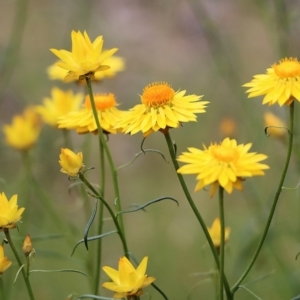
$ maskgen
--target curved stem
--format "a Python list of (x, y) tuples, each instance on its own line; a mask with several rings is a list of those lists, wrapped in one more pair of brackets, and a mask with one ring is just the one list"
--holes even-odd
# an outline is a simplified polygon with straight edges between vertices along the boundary
[(106, 201), (101, 196), (84, 176), (82, 173), (79, 173), (79, 177), (82, 182), (93, 192), (96, 198), (97, 198), (102, 202), (109, 212), (110, 215), (117, 229), (119, 236), (121, 240), (124, 252), (124, 254), (129, 260), (129, 253), (125, 237), (124, 236), (119, 223), (116, 216), (115, 216), (113, 211)]
[(220, 242), (221, 240), (220, 247), (220, 257), (219, 286), (219, 300), (223, 300), (224, 281), (224, 277), (225, 271), (224, 272), (225, 256), (224, 252), (225, 240), (225, 225), (224, 206), (224, 190), (220, 185), (219, 190), (219, 202), (220, 218), (221, 234), (220, 232), (221, 237)]
[[(102, 244), (102, 239), (98, 239), (97, 241), (96, 254), (96, 271), (94, 285), (95, 283), (94, 290), (94, 294), (97, 295), (99, 290), (99, 285), (101, 269)], [(100, 167), (101, 171), (100, 173), (101, 178), (99, 194), (104, 198), (105, 178), (105, 171), (104, 156), (103, 145), (101, 142), (100, 147)], [(102, 234), (103, 226), (103, 203), (104, 202), (100, 201), (99, 213), (98, 222), (97, 235), (101, 235)]]
[(125, 234), (123, 220), (122, 214), (118, 214), (122, 209), (121, 208), (120, 196), (117, 177), (117, 172), (110, 152), (106, 141), (104, 137), (103, 131), (100, 124), (96, 107), (93, 93), (91, 83), (91, 79), (88, 77), (86, 77), (86, 81), (91, 103), (93, 113), (97, 127), (99, 140), (99, 144), (101, 144), (102, 143), (104, 150), (108, 160), (112, 175), (114, 189), (116, 201), (116, 207), (118, 217), (118, 221), (120, 225), (120, 227), (122, 231), (123, 236), (125, 236)]
[[(22, 262), (15, 248), (11, 238), (10, 233), (8, 229), (4, 229), (4, 232), (7, 240), (11, 248), (18, 263), (20, 268), (23, 266)], [(25, 282), (26, 286), (30, 299), (30, 300), (34, 300), (35, 299), (33, 294), (29, 279), (29, 278), (26, 274), (24, 268), (22, 268), (21, 271), (23, 277)]]
[[(178, 168), (179, 170), (179, 165), (176, 159), (176, 156), (172, 142), (169, 132), (165, 133), (164, 134), (167, 143), (170, 155), (178, 177), (180, 183), (186, 197), (202, 229), (209, 244), (212, 253), (216, 264), (219, 271), (220, 269), (220, 263), (219, 259), (218, 254), (212, 240), (205, 223), (194, 202), (189, 192), (185, 182), (182, 175), (179, 173), (177, 173)], [(224, 285), (227, 297), (227, 299), (232, 299), (232, 296), (227, 279), (224, 274)]]
[(292, 151), (293, 144), (294, 126), (294, 101), (289, 107), (290, 111), (289, 137), (287, 156), (283, 170), (278, 186), (272, 205), (270, 211), (265, 228), (256, 250), (248, 266), (244, 272), (231, 289), (233, 294), (238, 290), (239, 286), (251, 269), (255, 262), (265, 241), (266, 237), (274, 215), (275, 211), (282, 189), (283, 184), (285, 179), (289, 164)]

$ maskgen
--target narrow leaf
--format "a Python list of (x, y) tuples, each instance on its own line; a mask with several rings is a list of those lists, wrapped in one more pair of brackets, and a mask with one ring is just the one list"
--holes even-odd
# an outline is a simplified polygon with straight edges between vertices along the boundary
[(26, 265), (23, 264), (18, 270), (15, 277), (13, 284), (14, 285), (18, 277), (20, 272), (24, 267)]
[(89, 220), (85, 228), (84, 235), (84, 241), (87, 251), (88, 249), (88, 233), (91, 226), (95, 218), (97, 211), (98, 204), (98, 200), (95, 200), (94, 208), (91, 215)]
[(148, 206), (155, 203), (159, 202), (163, 200), (171, 200), (177, 203), (178, 206), (179, 204), (179, 202), (175, 199), (171, 197), (165, 196), (150, 201), (142, 205), (140, 205), (132, 209), (124, 210), (125, 211), (121, 211), (116, 215), (120, 214), (134, 212), (140, 210), (142, 210)]
[(45, 273), (52, 273), (65, 272), (78, 273), (83, 275), (91, 279), (91, 277), (90, 277), (85, 273), (81, 271), (74, 269), (61, 269), (57, 270), (32, 270), (28, 273), (38, 273), (36, 272)]
[[(117, 231), (115, 230), (105, 233), (103, 233), (103, 234), (91, 237), (88, 237), (87, 240), (90, 241), (96, 240), (109, 235), (115, 233), (117, 233)], [(84, 239), (80, 239), (82, 240), (79, 240), (73, 249), (72, 253), (71, 254), (72, 257), (78, 245), (84, 242)]]

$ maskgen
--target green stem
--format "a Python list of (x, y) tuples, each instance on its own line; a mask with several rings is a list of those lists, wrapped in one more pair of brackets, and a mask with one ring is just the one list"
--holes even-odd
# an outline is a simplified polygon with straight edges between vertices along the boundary
[[(97, 241), (96, 254), (96, 270), (94, 286), (94, 294), (97, 295), (99, 290), (99, 285), (101, 269), (102, 244), (102, 239), (98, 239)], [(104, 199), (104, 195), (105, 191), (104, 192), (105, 184), (105, 169), (104, 156), (103, 145), (101, 142), (100, 147), (100, 162), (101, 176), (101, 180), (99, 193)], [(102, 201), (100, 202), (99, 213), (98, 223), (97, 234), (101, 236), (103, 229), (103, 203)]]
[(119, 235), (123, 248), (124, 254), (129, 260), (129, 253), (125, 237), (118, 221), (118, 220), (113, 211), (109, 205), (104, 199), (96, 190), (84, 176), (82, 173), (79, 173), (79, 177), (82, 182), (93, 192), (94, 196), (102, 202), (109, 212), (110, 215), (115, 225)]
[(87, 75), (86, 80), (87, 86), (92, 108), (93, 113), (97, 127), (99, 140), (99, 144), (102, 143), (105, 153), (107, 157), (110, 168), (112, 175), (112, 177), (114, 189), (116, 201), (116, 212), (117, 210), (118, 220), (123, 236), (125, 236), (125, 234), (123, 220), (122, 214), (118, 214), (122, 209), (121, 208), (120, 194), (119, 191), (117, 175), (117, 171), (114, 165), (114, 163), (111, 154), (104, 136), (103, 131), (100, 124), (96, 107), (93, 93), (91, 84), (91, 80)]
[[(9, 229), (4, 229), (4, 232), (7, 240), (11, 248), (18, 263), (20, 268), (23, 266), (22, 262), (16, 250), (11, 238), (10, 234)], [(33, 300), (35, 299), (33, 294), (29, 279), (29, 277), (27, 276), (25, 271), (23, 267), (21, 270), (22, 275), (24, 279), (29, 296), (31, 300)]]
[[(185, 182), (182, 175), (179, 173), (177, 173), (178, 168), (179, 170), (179, 165), (176, 159), (176, 156), (171, 138), (169, 132), (168, 132), (164, 134), (168, 147), (170, 155), (178, 177), (180, 183), (186, 197), (202, 229), (209, 244), (212, 253), (216, 264), (219, 271), (220, 271), (220, 263), (219, 259), (218, 254), (212, 240), (205, 223), (194, 202), (189, 192)], [(224, 284), (225, 290), (227, 297), (228, 300), (233, 299), (232, 296), (227, 279), (224, 274)]]
[(276, 206), (278, 202), (282, 189), (283, 184), (285, 179), (289, 164), (292, 151), (293, 144), (294, 126), (294, 100), (289, 107), (290, 109), (290, 113), (289, 136), (287, 156), (283, 170), (277, 189), (272, 205), (270, 211), (265, 228), (256, 250), (248, 266), (244, 272), (231, 289), (233, 294), (238, 290), (239, 286), (244, 279), (250, 271), (256, 260), (264, 243), (275, 212)]
[(220, 242), (221, 240), (220, 247), (220, 261), (219, 280), (219, 300), (223, 300), (224, 280), (225, 270), (224, 272), (225, 256), (224, 252), (225, 253), (224, 249), (225, 243), (225, 225), (224, 206), (224, 190), (220, 185), (219, 190), (219, 202), (220, 218), (221, 234), (220, 232), (221, 237)]

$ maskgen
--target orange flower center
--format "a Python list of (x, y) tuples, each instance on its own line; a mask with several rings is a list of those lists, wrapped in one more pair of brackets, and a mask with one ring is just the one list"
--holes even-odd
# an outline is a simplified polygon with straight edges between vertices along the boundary
[(214, 158), (219, 161), (226, 162), (228, 163), (236, 161), (238, 157), (238, 153), (236, 150), (236, 149), (220, 145), (214, 145), (210, 147)]
[(142, 103), (149, 107), (159, 107), (171, 102), (174, 98), (175, 92), (170, 86), (170, 85), (164, 82), (155, 82), (151, 84), (150, 84), (144, 88), (143, 93), (141, 97)]
[(281, 78), (293, 78), (299, 76), (300, 76), (300, 64), (297, 59), (298, 58), (285, 58), (280, 61), (279, 64), (275, 64), (272, 66), (274, 70), (276, 75)]
[[(111, 94), (94, 94), (94, 99), (97, 110), (105, 110), (113, 107), (117, 105), (114, 94), (110, 93)], [(87, 109), (92, 109), (91, 101), (89, 96), (86, 96), (85, 99), (85, 104), (84, 104)]]

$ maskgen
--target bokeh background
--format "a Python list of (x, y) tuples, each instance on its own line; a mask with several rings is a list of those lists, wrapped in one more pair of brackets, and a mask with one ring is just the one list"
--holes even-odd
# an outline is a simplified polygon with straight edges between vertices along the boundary
[[(190, 123), (170, 132), (180, 153), (190, 146), (201, 148), (203, 144), (220, 141), (229, 134), (240, 143), (253, 143), (252, 151), (268, 154), (267, 163), (270, 167), (265, 176), (246, 180), (242, 192), (236, 191), (225, 197), (226, 223), (231, 229), (231, 236), (226, 248), (226, 271), (230, 284), (234, 284), (248, 264), (261, 235), (280, 176), (286, 153), (286, 143), (265, 135), (263, 116), (266, 111), (271, 111), (287, 122), (288, 108), (262, 106), (261, 99), (248, 99), (242, 84), (251, 80), (253, 75), (264, 73), (267, 68), (284, 57), (299, 57), (300, 1), (269, 1), (249, 0), (239, 1), (227, 0), (219, 1), (191, 0), (153, 1), (131, 0), (118, 1), (90, 0), (83, 1), (0, 0), (0, 126), (10, 122), (13, 116), (29, 105), (40, 104), (54, 86), (81, 92), (84, 87), (49, 80), (45, 69), (57, 60), (48, 49), (71, 49), (71, 30), (86, 30), (92, 39), (103, 34), (105, 48), (119, 47), (118, 54), (126, 60), (126, 70), (94, 87), (95, 91), (114, 92), (121, 109), (128, 109), (139, 102), (139, 96), (146, 85), (154, 81), (168, 81), (175, 90), (184, 89), (190, 94), (204, 95), (203, 99), (210, 102), (206, 113), (199, 115), (197, 123)], [(134, 163), (118, 172), (123, 209), (134, 203), (143, 203), (162, 196), (170, 196), (179, 200), (179, 207), (169, 200), (151, 206), (145, 211), (124, 215), (127, 237), (130, 250), (138, 260), (149, 255), (148, 275), (156, 277), (156, 283), (171, 300), (196, 299), (215, 299), (214, 283), (207, 273), (214, 270), (214, 263), (203, 234), (182, 192), (172, 166), (163, 136), (158, 132), (145, 140), (144, 148), (158, 149), (166, 156), (165, 162), (159, 154), (148, 153), (139, 157)], [(81, 244), (74, 255), (70, 257), (74, 244), (81, 238), (94, 201), (79, 188), (69, 188), (71, 182), (59, 171), (58, 156), (64, 144), (62, 132), (45, 125), (37, 145), (30, 151), (31, 169), (38, 184), (38, 188), (29, 181), (23, 154), (6, 146), (2, 132), (0, 143), (0, 188), (9, 196), (18, 193), (19, 205), (26, 207), (22, 224), (12, 233), (16, 244), (20, 246), (26, 234), (31, 234), (36, 252), (31, 268), (48, 270), (72, 268), (81, 270), (93, 277), (96, 246), (91, 242), (88, 253)], [(296, 104), (296, 127), (295, 150), (285, 184), (266, 243), (254, 267), (242, 284), (246, 287), (237, 292), (235, 299), (291, 299), (300, 294), (300, 260), (295, 259), (300, 247), (299, 161), (299, 106)], [(36, 300), (65, 299), (71, 294), (92, 293), (92, 280), (74, 273), (34, 273), (30, 276)], [(109, 137), (109, 144), (116, 166), (127, 164), (140, 150), (142, 135), (126, 136), (119, 134)], [(90, 181), (99, 183), (98, 145), (96, 135), (78, 135), (72, 131), (71, 136), (75, 151), (83, 151), (88, 167), (96, 167), (89, 174)], [(10, 248), (5, 246), (5, 253), (15, 264), (2, 276), (9, 293), (8, 299), (28, 299), (22, 277), (11, 287), (18, 268)], [(193, 193), (196, 203), (209, 227), (218, 215), (218, 197), (210, 199), (207, 191)], [(119, 257), (123, 255), (121, 245), (115, 234), (103, 239), (103, 264), (116, 268)], [(150, 286), (146, 291), (154, 300), (163, 298)], [(196, 183), (194, 176), (185, 176), (189, 187), (192, 192)], [(108, 184), (107, 199), (111, 204), (114, 200), (113, 191)], [(114, 230), (111, 220), (106, 219), (104, 231)], [(113, 296), (110, 292), (100, 289), (102, 296)], [(100, 284), (108, 279), (102, 274)], [(224, 127), (228, 122), (233, 128)]]

